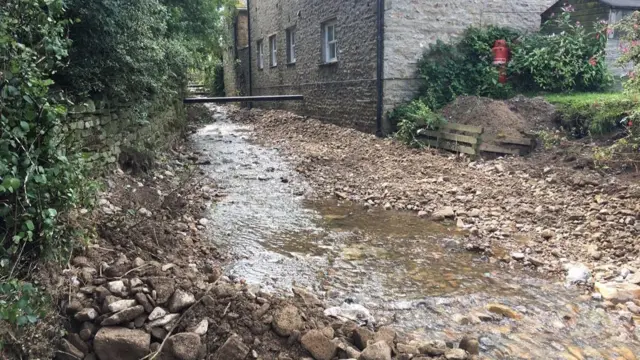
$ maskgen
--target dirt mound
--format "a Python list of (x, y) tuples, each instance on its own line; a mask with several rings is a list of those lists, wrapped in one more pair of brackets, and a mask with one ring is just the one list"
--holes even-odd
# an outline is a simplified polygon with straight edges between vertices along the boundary
[(486, 134), (497, 136), (504, 136), (519, 137), (552, 124), (555, 117), (555, 107), (541, 98), (528, 98), (520, 96), (507, 101), (503, 101), (474, 96), (461, 96), (442, 110), (443, 115), (451, 122), (460, 124), (482, 126)]

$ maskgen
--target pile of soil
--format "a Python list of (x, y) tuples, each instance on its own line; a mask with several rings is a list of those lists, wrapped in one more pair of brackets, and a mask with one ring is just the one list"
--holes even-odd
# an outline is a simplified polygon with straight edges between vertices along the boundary
[(451, 122), (468, 125), (483, 126), (485, 134), (495, 136), (520, 137), (549, 126), (552, 126), (555, 118), (555, 107), (541, 98), (528, 98), (520, 96), (507, 101), (495, 100), (488, 98), (473, 96), (462, 96), (444, 108), (441, 113)]

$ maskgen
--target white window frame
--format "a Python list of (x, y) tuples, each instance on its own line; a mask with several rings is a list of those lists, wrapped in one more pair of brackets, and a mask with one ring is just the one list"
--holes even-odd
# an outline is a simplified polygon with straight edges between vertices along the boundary
[(276, 67), (277, 65), (277, 39), (275, 34), (271, 36), (270, 35), (269, 40), (270, 57), (271, 63), (271, 67)]
[(292, 27), (286, 30), (287, 52), (287, 62), (290, 64), (294, 64), (296, 61), (296, 55), (295, 48), (296, 42), (295, 27)]
[[(323, 43), (323, 59), (325, 63), (330, 63), (338, 61), (338, 42), (336, 34), (337, 23), (336, 20), (330, 20), (332, 21), (325, 22), (322, 27)], [(330, 49), (332, 45), (334, 48), (335, 56), (331, 57), (331, 53)], [(334, 36), (332, 38), (330, 41), (330, 34)]]
[(263, 69), (264, 67), (264, 44), (263, 40), (258, 40), (257, 43), (257, 53), (258, 51), (257, 57), (257, 61), (258, 69)]

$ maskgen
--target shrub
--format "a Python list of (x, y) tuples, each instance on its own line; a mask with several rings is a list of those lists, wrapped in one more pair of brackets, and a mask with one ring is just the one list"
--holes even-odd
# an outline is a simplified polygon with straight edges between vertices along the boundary
[(420, 93), (423, 100), (431, 109), (439, 109), (461, 95), (475, 95), (496, 98), (507, 98), (511, 92), (509, 85), (499, 84), (498, 79), (498, 69), (492, 64), (493, 56), (491, 50), (496, 40), (504, 39), (510, 42), (518, 36), (514, 30), (492, 26), (485, 28), (476, 28), (472, 27), (466, 30), (458, 43), (447, 44), (439, 40), (428, 49), (418, 63), (418, 70), (421, 77), (425, 81)]
[(436, 130), (446, 122), (446, 119), (441, 115), (432, 111), (423, 101), (418, 99), (397, 108), (391, 116), (397, 121), (397, 127), (396, 138), (409, 145), (415, 147), (419, 147), (422, 145), (417, 136), (418, 129), (424, 128), (432, 130)]
[(217, 58), (209, 61), (204, 71), (204, 83), (207, 88), (212, 95), (221, 97), (225, 96), (224, 79), (224, 70), (222, 60)]
[(580, 138), (589, 135), (600, 135), (608, 133), (625, 126), (621, 121), (628, 118), (639, 104), (638, 98), (619, 93), (613, 93), (609, 94), (580, 94), (558, 95), (549, 95), (545, 97), (549, 102), (555, 105), (560, 117), (562, 126), (574, 136)]
[(544, 26), (554, 29), (557, 33), (550, 35), (539, 33), (526, 36), (520, 42), (515, 44), (512, 52), (513, 56), (509, 64), (509, 72), (519, 90), (528, 91), (543, 91), (554, 92), (577, 91), (599, 91), (611, 86), (612, 78), (608, 71), (605, 61), (606, 31), (604, 24), (597, 25), (595, 31), (588, 31), (578, 22), (572, 22), (570, 12), (566, 11)]

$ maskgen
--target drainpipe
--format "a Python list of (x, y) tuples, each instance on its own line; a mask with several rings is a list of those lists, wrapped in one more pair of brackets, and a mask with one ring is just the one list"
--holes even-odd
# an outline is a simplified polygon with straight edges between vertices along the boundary
[(383, 78), (384, 72), (383, 73), (384, 58), (384, 24), (385, 0), (377, 0), (377, 67), (376, 76), (377, 98), (376, 130), (376, 134), (379, 138), (383, 136), (382, 122), (383, 116)]
[[(248, 25), (247, 23), (248, 29), (248, 40), (249, 62), (248, 67), (249, 71), (248, 78), (249, 96), (252, 96), (252, 67), (253, 63), (252, 58), (252, 49), (251, 26), (251, 1), (247, 0), (246, 5), (247, 3), (247, 14), (248, 20), (247, 18)], [(252, 106), (252, 103), (251, 102), (247, 103), (250, 110)]]

